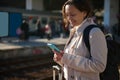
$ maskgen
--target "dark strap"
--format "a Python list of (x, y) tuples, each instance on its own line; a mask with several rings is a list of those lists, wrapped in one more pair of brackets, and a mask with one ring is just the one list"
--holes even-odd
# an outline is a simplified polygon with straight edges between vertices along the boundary
[(90, 45), (89, 38), (89, 34), (92, 28), (98, 27), (97, 28), (99, 27), (96, 25), (90, 25), (84, 29), (83, 34), (83, 39), (87, 48), (88, 48), (88, 49), (90, 53)]

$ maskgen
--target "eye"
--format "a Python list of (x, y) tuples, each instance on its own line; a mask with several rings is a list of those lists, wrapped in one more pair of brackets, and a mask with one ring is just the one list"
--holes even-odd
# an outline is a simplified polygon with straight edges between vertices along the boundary
[(77, 15), (75, 14), (68, 14), (70, 15), (66, 14), (66, 17), (73, 17)]
[(73, 17), (76, 15), (74, 14), (69, 15), (72, 17)]

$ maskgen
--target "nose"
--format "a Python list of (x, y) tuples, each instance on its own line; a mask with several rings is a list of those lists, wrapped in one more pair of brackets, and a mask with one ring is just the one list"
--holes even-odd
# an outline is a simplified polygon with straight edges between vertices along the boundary
[(68, 16), (68, 20), (72, 20), (72, 16)]

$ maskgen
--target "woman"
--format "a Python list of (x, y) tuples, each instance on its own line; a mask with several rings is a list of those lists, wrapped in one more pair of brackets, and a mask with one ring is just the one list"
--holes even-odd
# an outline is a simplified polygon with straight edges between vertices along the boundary
[[(64, 78), (67, 80), (100, 80), (99, 75), (99, 73), (103, 72), (106, 66), (107, 54), (107, 47), (105, 37), (102, 31), (98, 28), (93, 28), (90, 33), (90, 44), (91, 50), (90, 54), (89, 51), (85, 45), (84, 41), (83, 40), (83, 31), (87, 26), (95, 24), (96, 25), (93, 20), (91, 15), (92, 15), (91, 7), (89, 2), (87, 1), (89, 0), (68, 0), (63, 6), (62, 10), (63, 12), (63, 18), (66, 25), (67, 27), (68, 25), (72, 26), (71, 30), (70, 31), (70, 37), (68, 41), (65, 46), (64, 51), (62, 51), (59, 53), (53, 50), (54, 54), (54, 61), (61, 65), (63, 68), (64, 74)], [(90, 56), (91, 53), (91, 58)]]

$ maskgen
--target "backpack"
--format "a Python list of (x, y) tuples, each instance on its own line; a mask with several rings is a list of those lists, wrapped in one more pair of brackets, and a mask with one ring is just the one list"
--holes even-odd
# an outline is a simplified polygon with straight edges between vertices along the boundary
[[(115, 41), (111, 39), (106, 38), (107, 45), (108, 51), (107, 58), (107, 62), (105, 70), (101, 73), (100, 74), (100, 80), (119, 80), (119, 76), (118, 65), (120, 60), (119, 59), (119, 55), (120, 57), (119, 51), (118, 51), (120, 47), (120, 44), (119, 44)], [(85, 44), (89, 51), (90, 52), (89, 36), (90, 30), (93, 28), (99, 28), (99, 26), (95, 25), (90, 25), (84, 29), (83, 34), (83, 39)]]

